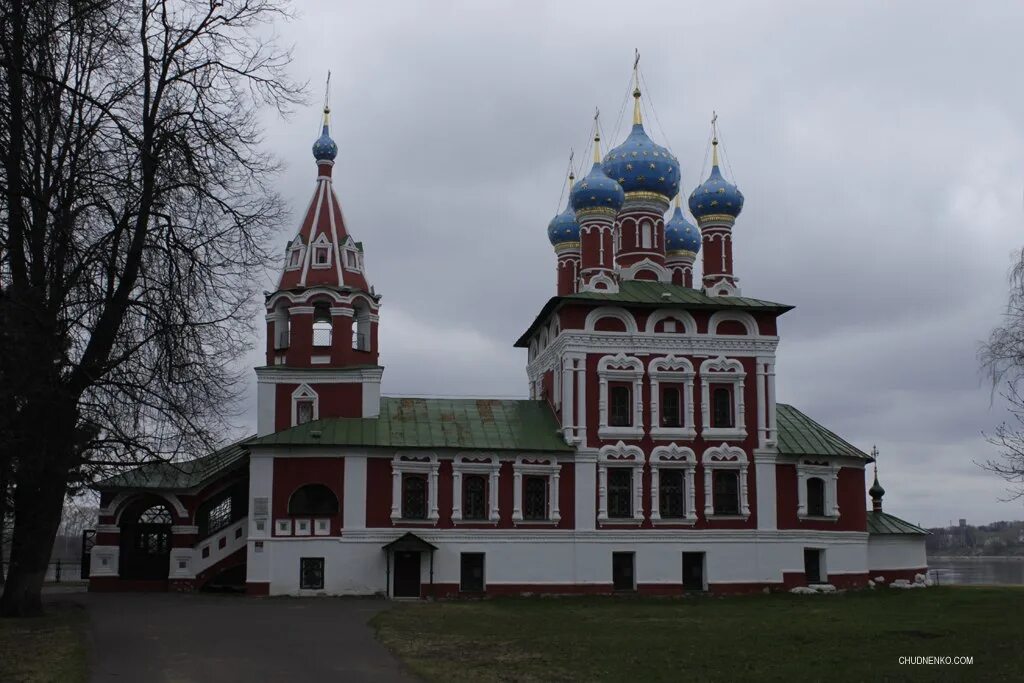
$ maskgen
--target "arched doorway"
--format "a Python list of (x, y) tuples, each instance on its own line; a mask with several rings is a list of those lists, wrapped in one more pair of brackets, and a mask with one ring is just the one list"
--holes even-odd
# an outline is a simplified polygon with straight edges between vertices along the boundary
[(173, 522), (173, 517), (169, 506), (161, 500), (147, 497), (134, 502), (127, 507), (121, 517), (120, 528), (120, 577), (124, 579), (145, 580), (167, 580), (169, 572), (169, 555), (171, 547), (171, 529)]

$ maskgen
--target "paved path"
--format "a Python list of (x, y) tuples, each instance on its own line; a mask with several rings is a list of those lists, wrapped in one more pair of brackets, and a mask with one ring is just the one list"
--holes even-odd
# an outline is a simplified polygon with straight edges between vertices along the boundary
[(415, 680), (375, 638), (368, 621), (389, 604), (381, 600), (320, 598), (264, 598), (195, 594), (92, 594), (73, 596), (88, 607), (90, 625), (89, 642), (93, 683), (212, 683), (310, 681), (383, 682)]

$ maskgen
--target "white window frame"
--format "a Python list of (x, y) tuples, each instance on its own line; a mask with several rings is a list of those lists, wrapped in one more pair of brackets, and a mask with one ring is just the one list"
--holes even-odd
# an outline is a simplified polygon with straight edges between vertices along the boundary
[[(344, 254), (342, 266), (344, 269), (354, 272), (363, 272), (363, 265), (362, 254), (355, 245), (355, 243), (349, 236), (344, 245)], [(352, 262), (356, 265), (350, 265), (350, 254)]]
[[(802, 460), (797, 462), (798, 494), (798, 518), (814, 520), (837, 520), (840, 514), (838, 503), (838, 474), (840, 469), (839, 465), (825, 461)], [(824, 481), (825, 503), (825, 517), (808, 515), (808, 494), (807, 481), (812, 478), (820, 478)]]
[[(302, 268), (305, 245), (303, 244), (301, 236), (297, 236), (288, 246), (286, 250), (286, 257), (285, 270), (289, 271), (294, 270), (298, 270)], [(298, 254), (297, 259), (293, 254)]]
[[(748, 484), (747, 480), (748, 460), (745, 450), (723, 443), (719, 446), (707, 448), (702, 455), (702, 462), (704, 474), (704, 514), (707, 519), (749, 519), (750, 513)], [(714, 470), (730, 470), (738, 472), (739, 496), (739, 515), (716, 515), (714, 511), (713, 490), (713, 474)]]
[[(559, 497), (559, 484), (561, 465), (555, 458), (520, 456), (513, 462), (513, 522), (517, 524), (539, 524), (556, 525), (560, 522)], [(525, 520), (523, 513), (523, 476), (540, 476), (547, 477), (548, 491), (548, 516), (546, 520)]]
[[(638, 439), (644, 436), (643, 415), (643, 395), (642, 391), (644, 371), (643, 362), (638, 358), (620, 353), (616, 355), (606, 355), (599, 360), (597, 369), (599, 378), (599, 420), (598, 437), (604, 439)], [(632, 382), (631, 398), (633, 419), (631, 426), (609, 426), (609, 382)]]
[[(390, 519), (394, 523), (427, 524), (432, 523), (436, 524), (439, 517), (437, 489), (438, 491), (438, 475), (439, 463), (435, 453), (396, 453), (392, 460), (392, 502)], [(402, 474), (427, 474), (427, 519), (407, 519), (403, 517), (402, 504)]]
[(312, 400), (313, 406), (312, 421), (319, 420), (319, 398), (317, 393), (307, 384), (302, 384), (294, 390), (291, 396), (291, 426), (298, 426), (298, 403), (301, 401)]
[[(496, 454), (457, 454), (452, 462), (453, 476), (453, 500), (452, 519), (454, 523), (490, 523), (495, 524), (499, 521), (500, 513), (498, 502), (500, 463)], [(486, 475), (488, 479), (488, 517), (484, 520), (463, 520), (462, 512), (463, 492), (463, 482), (462, 477), (466, 474), (473, 474)]]
[[(695, 503), (695, 484), (696, 456), (693, 450), (687, 447), (671, 443), (667, 445), (655, 447), (652, 451), (650, 456), (651, 478), (651, 519), (653, 523), (694, 523), (697, 518)], [(684, 469), (684, 518), (663, 518), (660, 513), (660, 473), (661, 469)]]
[[(644, 520), (642, 493), (643, 489), (643, 470), (646, 456), (639, 446), (627, 445), (620, 440), (617, 444), (604, 446), (598, 451), (598, 508), (597, 520), (606, 525), (624, 524), (633, 525), (640, 524)], [(632, 468), (631, 495), (632, 518), (609, 518), (608, 513), (608, 493), (607, 472), (608, 468)]]
[[(312, 254), (311, 259), (311, 268), (316, 269), (329, 269), (333, 266), (332, 261), (332, 247), (331, 243), (324, 233), (321, 233), (311, 245)], [(318, 264), (317, 257), (319, 253), (326, 253), (326, 261)]]
[[(650, 410), (650, 436), (655, 440), (695, 439), (696, 435), (693, 394), (693, 389), (695, 373), (691, 362), (687, 359), (670, 355), (651, 360), (648, 369), (649, 381), (651, 389)], [(682, 427), (661, 427), (660, 422), (660, 382), (683, 384), (683, 390), (681, 411), (682, 415)]]
[[(745, 413), (744, 390), (746, 373), (740, 360), (719, 357), (702, 361), (700, 369), (702, 408), (702, 423), (701, 436), (705, 439), (743, 439), (747, 437)], [(734, 428), (710, 427), (710, 385), (712, 384), (732, 384)]]

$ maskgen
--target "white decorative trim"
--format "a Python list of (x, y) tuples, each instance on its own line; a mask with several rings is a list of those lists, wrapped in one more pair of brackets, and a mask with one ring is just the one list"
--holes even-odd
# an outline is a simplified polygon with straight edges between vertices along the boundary
[[(392, 495), (391, 518), (392, 522), (431, 522), (436, 523), (439, 517), (437, 492), (438, 488), (438, 474), (439, 464), (436, 454), (432, 453), (400, 452), (395, 454), (392, 460)], [(404, 519), (402, 508), (402, 476), (406, 473), (427, 474), (427, 516), (425, 520), (415, 519)]]
[[(696, 436), (693, 393), (693, 388), (695, 373), (691, 362), (688, 359), (671, 355), (653, 359), (648, 366), (649, 381), (651, 390), (650, 399), (650, 435), (655, 440), (692, 439)], [(682, 424), (678, 427), (663, 427), (660, 423), (660, 382), (683, 383), (681, 412)]]
[(632, 493), (631, 497), (632, 517), (633, 523), (642, 522), (643, 516), (642, 494), (643, 490), (643, 469), (645, 462), (644, 452), (639, 446), (627, 445), (620, 441), (616, 444), (604, 446), (598, 452), (598, 511), (597, 520), (601, 522), (622, 522), (621, 518), (608, 518), (608, 495), (607, 472), (608, 468), (629, 467), (633, 468), (632, 477)]
[(748, 459), (743, 449), (723, 443), (719, 446), (706, 449), (702, 456), (702, 462), (704, 473), (704, 513), (707, 518), (715, 517), (713, 499), (713, 471), (717, 469), (733, 470), (738, 472), (739, 496), (739, 516), (745, 519), (750, 515), (747, 477)]
[[(311, 261), (311, 269), (329, 269), (333, 266), (332, 259), (333, 245), (325, 233), (321, 232), (310, 246), (312, 252)], [(327, 256), (326, 263), (317, 263), (317, 257), (319, 252), (325, 252)]]
[[(602, 357), (598, 363), (597, 370), (599, 378), (599, 419), (598, 436), (603, 439), (611, 439), (615, 438), (632, 439), (642, 438), (644, 433), (643, 420), (643, 401), (642, 384), (644, 372), (643, 362), (639, 359), (621, 353)], [(632, 405), (632, 424), (628, 426), (609, 426), (609, 381), (624, 381), (632, 383), (631, 401)]]
[(588, 331), (601, 333), (595, 329), (596, 324), (600, 319), (609, 317), (617, 319), (624, 323), (626, 333), (638, 333), (638, 327), (635, 319), (630, 312), (620, 307), (603, 306), (591, 310), (586, 316), (584, 329)]
[(824, 517), (833, 519), (839, 517), (838, 495), (838, 475), (840, 468), (837, 464), (824, 461), (814, 461), (806, 459), (801, 459), (796, 464), (798, 483), (798, 503), (797, 516), (802, 519), (822, 519), (818, 516), (811, 516), (807, 514), (808, 500), (808, 480), (812, 478), (821, 478), (824, 483)]
[(275, 535), (292, 535), (292, 521), (289, 517), (288, 519), (279, 519), (275, 521)]
[(730, 275), (724, 276), (717, 276), (718, 280), (712, 280), (713, 276), (704, 276), (704, 292), (707, 296), (712, 297), (726, 296), (735, 297), (741, 296), (741, 290), (738, 284), (738, 279)]
[(453, 522), (463, 521), (462, 510), (463, 491), (462, 478), (463, 474), (473, 474), (488, 475), (488, 520), (464, 520), (468, 522), (481, 522), (488, 521), (496, 524), (499, 519), (499, 506), (498, 502), (500, 463), (496, 454), (489, 453), (479, 454), (459, 454), (452, 460), (453, 478), (453, 499), (452, 518)]
[[(682, 310), (660, 309), (651, 313), (648, 317), (645, 324), (645, 334), (681, 334), (696, 335), (698, 327), (695, 320), (689, 312)], [(676, 319), (683, 323), (685, 329), (681, 332), (659, 333), (654, 331), (657, 323), (669, 318)]]
[(678, 469), (684, 469), (685, 484), (684, 501), (685, 516), (680, 521), (693, 523), (697, 517), (695, 502), (695, 482), (696, 456), (692, 449), (672, 443), (665, 446), (660, 446), (653, 448), (650, 456), (651, 478), (651, 521), (676, 521), (663, 518), (660, 513), (660, 470), (665, 468)]
[[(714, 312), (709, 318), (708, 327), (708, 335), (718, 335), (717, 328), (720, 323), (728, 321), (736, 321), (741, 323), (745, 327), (747, 336), (758, 336), (759, 332), (756, 322), (752, 315), (744, 311), (723, 310)], [(735, 335), (725, 335), (728, 336), (737, 336)]]
[(301, 235), (297, 235), (286, 247), (286, 252), (285, 271), (291, 271), (301, 269), (303, 261), (303, 254), (305, 246), (302, 239)]
[(524, 475), (548, 477), (547, 487), (548, 491), (548, 518), (544, 522), (556, 524), (560, 521), (559, 496), (559, 479), (561, 466), (555, 458), (518, 456), (513, 464), (513, 511), (512, 518), (514, 522), (530, 524), (539, 522), (539, 520), (525, 520), (523, 514), (523, 483), (522, 479)]
[(620, 275), (623, 280), (634, 280), (636, 273), (642, 270), (649, 270), (655, 273), (658, 277), (658, 282), (671, 282), (671, 272), (662, 265), (655, 262), (649, 258), (644, 259), (629, 266), (620, 267)]
[[(120, 518), (124, 511), (124, 509), (117, 510), (128, 499), (141, 494), (138, 492), (121, 492), (114, 497), (105, 508), (101, 508), (98, 512), (98, 516), (113, 516), (116, 512), (115, 524), (120, 524)], [(191, 519), (187, 510), (178, 497), (174, 494), (157, 491), (146, 491), (163, 499), (172, 506), (173, 510), (177, 517), (185, 519)]]
[[(702, 362), (700, 368), (702, 408), (702, 423), (701, 436), (706, 439), (741, 439), (746, 437), (744, 389), (745, 371), (740, 361), (719, 356)], [(710, 427), (710, 383), (733, 385), (732, 395), (733, 403), (734, 428)]]
[(294, 390), (291, 395), (291, 426), (297, 426), (298, 414), (297, 408), (300, 401), (312, 400), (312, 421), (319, 420), (319, 398), (317, 393), (310, 387), (306, 384), (302, 384)]

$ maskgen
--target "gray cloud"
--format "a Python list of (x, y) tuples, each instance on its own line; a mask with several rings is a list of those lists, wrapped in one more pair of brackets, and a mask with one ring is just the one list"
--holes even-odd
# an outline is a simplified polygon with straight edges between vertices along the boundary
[[(334, 177), (350, 232), (366, 246), (368, 275), (384, 298), (381, 330), (386, 393), (524, 395), (525, 355), (511, 346), (554, 290), (554, 258), (545, 236), (546, 223), (556, 213), (569, 146), (584, 160), (592, 108), (600, 105), (608, 144), (622, 141), (627, 121), (615, 126), (628, 84), (633, 47), (640, 47), (647, 92), (658, 116), (647, 129), (680, 157), (687, 192), (705, 176), (709, 112), (718, 110), (730, 168), (748, 200), (736, 228), (736, 263), (745, 294), (797, 305), (780, 322), (779, 395), (865, 449), (879, 444), (888, 509), (913, 521), (936, 525), (963, 516), (976, 521), (1022, 517), (1019, 504), (1000, 503), (1004, 485), (972, 464), (994, 454), (982, 437), (1007, 415), (977, 372), (976, 350), (1003, 310), (1010, 253), (1020, 246), (1024, 163), (1024, 95), (1011, 79), (1024, 54), (1017, 34), (1024, 12), (1018, 3), (716, 3), (704, 6), (678, 3), (380, 3), (373, 5), (302, 1), (299, 20), (278, 30), (296, 45), (295, 75), (311, 80), (314, 97), (327, 68), (333, 71), (333, 134), (340, 148)], [(311, 193), (315, 171), (309, 151), (318, 123), (316, 105), (283, 122), (268, 116), (267, 146), (288, 164), (278, 182), (295, 210), (293, 223), (282, 225), (276, 248), (282, 249)]]

